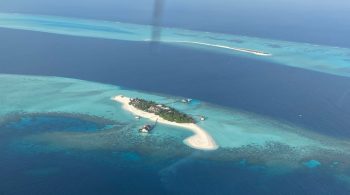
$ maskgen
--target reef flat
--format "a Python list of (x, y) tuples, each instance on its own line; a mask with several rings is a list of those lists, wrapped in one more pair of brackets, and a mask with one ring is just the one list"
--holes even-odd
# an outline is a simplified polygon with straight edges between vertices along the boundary
[[(165, 151), (174, 149), (178, 153), (189, 151), (182, 142), (192, 135), (186, 130), (178, 127), (160, 124), (152, 131), (152, 135), (144, 137), (135, 130), (144, 120), (135, 120), (133, 114), (123, 109), (123, 105), (111, 100), (116, 94), (123, 94), (130, 97), (139, 97), (162, 103), (173, 102), (180, 97), (171, 97), (129, 90), (116, 86), (66, 78), (33, 76), (9, 75), (1, 74), (0, 79), (0, 124), (6, 124), (10, 116), (23, 114), (67, 113), (73, 116), (89, 116), (99, 118), (108, 121), (109, 128), (104, 128), (97, 131), (60, 131), (38, 132), (25, 138), (34, 141), (44, 142), (57, 147), (68, 147), (85, 150), (96, 149), (110, 149), (114, 150), (132, 148), (145, 152), (146, 148), (154, 147)], [(211, 158), (241, 158), (243, 153), (253, 158), (257, 158), (254, 152), (255, 149), (270, 150), (276, 147), (285, 152), (278, 152), (272, 156), (265, 152), (264, 159), (271, 162), (278, 156), (284, 159), (288, 156), (288, 160), (283, 162), (299, 164), (300, 161), (311, 156), (315, 157), (319, 160), (333, 155), (345, 157), (349, 155), (350, 143), (346, 140), (341, 140), (317, 134), (289, 124), (248, 113), (212, 106), (198, 100), (196, 104), (173, 103), (172, 107), (195, 116), (200, 115), (208, 116), (208, 120), (198, 122), (196, 125), (204, 129), (212, 136), (219, 148), (214, 153), (218, 155)], [(166, 154), (174, 154), (173, 151)], [(322, 157), (323, 153), (328, 155)]]
[[(206, 49), (231, 55), (236, 55), (265, 61), (274, 62), (283, 65), (326, 73), (341, 76), (350, 77), (350, 49), (310, 44), (267, 39), (235, 35), (208, 32), (204, 32), (173, 28), (162, 28), (162, 32), (160, 42), (162, 43), (201, 49)], [(3, 28), (34, 31), (67, 35), (108, 39), (150, 42), (152, 26), (106, 21), (70, 18), (54, 16), (34, 15), (10, 13), (0, 13), (0, 27)]]

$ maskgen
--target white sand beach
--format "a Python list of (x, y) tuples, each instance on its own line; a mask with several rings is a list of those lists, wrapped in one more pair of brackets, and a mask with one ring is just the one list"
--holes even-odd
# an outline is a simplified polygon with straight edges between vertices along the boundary
[(129, 104), (130, 100), (130, 98), (122, 96), (123, 95), (120, 95), (113, 97), (112, 100), (121, 103), (123, 108), (124, 109), (134, 114), (135, 115), (154, 121), (158, 120), (159, 123), (175, 126), (187, 129), (194, 133), (195, 134), (185, 139), (184, 142), (187, 145), (193, 148), (203, 150), (214, 150), (218, 148), (218, 146), (213, 139), (210, 134), (209, 134), (203, 129), (197, 125), (192, 123), (181, 123), (171, 122), (164, 119), (152, 113), (145, 112), (141, 110), (137, 109)]
[(190, 41), (175, 41), (173, 42), (181, 43), (185, 43), (201, 45), (215, 47), (219, 48), (228, 49), (240, 52), (248, 53), (260, 56), (271, 56), (272, 54), (256, 50), (241, 48), (230, 47), (228, 46), (216, 44), (212, 44), (200, 42)]

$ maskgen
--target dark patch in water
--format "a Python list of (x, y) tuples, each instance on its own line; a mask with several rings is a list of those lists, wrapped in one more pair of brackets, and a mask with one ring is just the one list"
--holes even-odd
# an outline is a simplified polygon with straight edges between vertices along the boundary
[(205, 36), (208, 38), (213, 40), (224, 41), (229, 41), (226, 39), (222, 38), (218, 38), (210, 36)]
[[(162, 171), (161, 174), (164, 185), (169, 190), (175, 194), (216, 194), (218, 189), (221, 194), (345, 194), (350, 193), (345, 183), (340, 183), (326, 172), (322, 170), (312, 171), (305, 171), (303, 168), (280, 174), (274, 174), (272, 170), (266, 170), (260, 167), (247, 167), (230, 163), (222, 163), (189, 159), (186, 162), (180, 163), (176, 166), (171, 167)], [(189, 183), (193, 184), (194, 180), (198, 185), (187, 186)], [(207, 174), (201, 174), (205, 172)]]
[(176, 35), (187, 37), (199, 37), (197, 35), (184, 33), (173, 33)]
[(40, 113), (30, 114), (22, 113), (20, 114), (14, 114), (10, 116), (7, 116), (5, 120), (0, 125), (0, 129), (4, 129), (26, 131), (62, 131), (94, 131), (101, 130), (105, 128), (109, 125), (113, 125), (113, 122), (108, 120), (97, 117), (84, 115), (73, 114), (61, 113)]
[(245, 41), (237, 39), (232, 39), (234, 40), (230, 40), (230, 42), (240, 43), (244, 43)]
[(282, 46), (277, 44), (268, 44), (269, 47), (274, 48), (282, 48)]

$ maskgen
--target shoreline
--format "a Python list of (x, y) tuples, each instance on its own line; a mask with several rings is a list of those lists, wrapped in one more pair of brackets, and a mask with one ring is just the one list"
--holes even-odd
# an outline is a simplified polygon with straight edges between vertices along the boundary
[(175, 126), (187, 129), (194, 133), (195, 134), (185, 139), (183, 142), (190, 147), (195, 149), (204, 150), (216, 150), (218, 147), (211, 135), (209, 134), (203, 129), (197, 125), (192, 123), (179, 123), (168, 121), (152, 113), (150, 113), (137, 109), (129, 104), (130, 100), (130, 98), (119, 95), (117, 96), (112, 97), (112, 100), (121, 103), (124, 110), (131, 112), (131, 113), (141, 117), (146, 118), (155, 122), (158, 118), (158, 122), (164, 124), (168, 125)]

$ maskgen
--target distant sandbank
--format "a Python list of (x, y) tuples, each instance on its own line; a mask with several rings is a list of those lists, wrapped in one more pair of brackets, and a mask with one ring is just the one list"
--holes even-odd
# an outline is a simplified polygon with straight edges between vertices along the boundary
[(120, 95), (113, 97), (112, 100), (121, 103), (123, 108), (124, 109), (136, 115), (153, 121), (157, 121), (164, 124), (175, 126), (187, 129), (194, 133), (195, 134), (185, 139), (184, 142), (187, 145), (193, 148), (203, 150), (214, 150), (218, 148), (218, 146), (213, 139), (210, 134), (209, 134), (203, 129), (197, 125), (192, 123), (181, 123), (171, 122), (164, 119), (152, 113), (145, 112), (141, 110), (137, 109), (131, 105), (129, 105), (130, 99), (130, 98), (122, 96), (123, 95)]
[(215, 44), (211, 44), (202, 42), (188, 41), (176, 41), (174, 42), (181, 43), (185, 43), (201, 45), (215, 47), (219, 48), (228, 49), (240, 52), (248, 53), (260, 56), (271, 56), (272, 54), (261, 51), (249, 49), (241, 48), (231, 47), (223, 45)]

